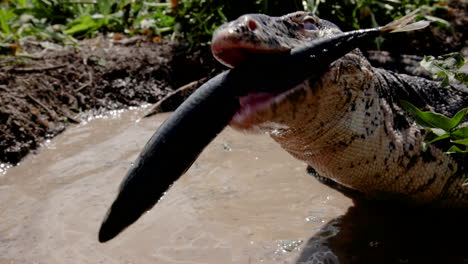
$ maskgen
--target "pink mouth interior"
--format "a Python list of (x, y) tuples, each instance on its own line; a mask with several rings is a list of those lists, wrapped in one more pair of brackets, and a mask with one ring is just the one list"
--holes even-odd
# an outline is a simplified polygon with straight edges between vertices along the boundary
[(250, 93), (246, 96), (240, 97), (239, 100), (241, 107), (245, 107), (249, 105), (251, 106), (258, 105), (265, 103), (266, 103), (276, 96), (278, 93), (255, 92), (253, 92), (251, 93)]
[[(230, 67), (237, 67), (246, 61), (250, 57), (255, 54), (260, 54), (282, 52), (277, 50), (263, 50), (256, 48), (232, 46), (226, 45), (226, 43), (220, 42), (216, 42), (212, 44), (212, 53), (224, 64)], [(256, 112), (267, 107), (279, 94), (284, 93), (284, 92), (275, 92), (271, 93), (265, 92), (251, 92), (247, 95), (239, 98), (240, 108), (233, 117), (233, 119), (242, 120), (247, 120)]]
[[(212, 53), (217, 57), (219, 61), (228, 66), (233, 68), (238, 66), (245, 62), (249, 57), (260, 54), (269, 54), (283, 52), (282, 50), (274, 50), (262, 49), (250, 47), (233, 47), (216, 43), (212, 43)], [(290, 49), (285, 49), (288, 50)]]
[(240, 120), (248, 117), (259, 110), (268, 106), (274, 99), (274, 98), (280, 94), (280, 92), (275, 93), (257, 92), (252, 92), (247, 95), (239, 98), (240, 108), (236, 113), (233, 118)]
[(236, 67), (243, 63), (243, 62), (247, 60), (248, 56), (248, 52), (247, 50), (239, 49), (228, 49), (230, 50), (226, 50), (220, 51), (217, 55), (218, 57), (222, 59), (222, 61), (232, 67)]

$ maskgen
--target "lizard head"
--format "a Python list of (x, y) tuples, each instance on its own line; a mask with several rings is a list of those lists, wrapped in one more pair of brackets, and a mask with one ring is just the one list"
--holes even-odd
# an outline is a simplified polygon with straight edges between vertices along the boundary
[(233, 21), (227, 23), (219, 27), (214, 33), (211, 48), (214, 57), (223, 64), (229, 67), (235, 67), (240, 65), (248, 58), (250, 54), (267, 53), (276, 53), (288, 51), (295, 47), (299, 46), (312, 40), (321, 38), (341, 32), (338, 27), (330, 22), (321, 19), (308, 12), (301, 11), (278, 17), (272, 17), (262, 14), (250, 14), (244, 15)]
[[(366, 61), (357, 49), (331, 64), (328, 70), (313, 80), (305, 80), (294, 88), (281, 92), (253, 92), (239, 98), (241, 108), (232, 119), (230, 125), (238, 130), (251, 131), (284, 132), (291, 127), (297, 129), (313, 124), (317, 126), (332, 119), (350, 103), (354, 94), (352, 90), (360, 88), (362, 78), (361, 69), (367, 66)], [(256, 54), (275, 53), (287, 52), (294, 48), (305, 44), (314, 40), (321, 39), (338, 34), (342, 31), (332, 23), (317, 17), (310, 13), (301, 11), (278, 17), (272, 17), (261, 14), (250, 14), (242, 16), (237, 19), (222, 26), (214, 33), (211, 49), (215, 58), (228, 67), (237, 67)]]

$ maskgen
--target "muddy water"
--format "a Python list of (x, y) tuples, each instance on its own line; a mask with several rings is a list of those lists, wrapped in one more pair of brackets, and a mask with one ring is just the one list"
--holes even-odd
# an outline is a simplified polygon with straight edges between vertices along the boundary
[(35, 155), (31, 155), (19, 166), (9, 169), (0, 179), (0, 264), (33, 263), (159, 263), (164, 264), (277, 263), (336, 263), (463, 263), (467, 260), (467, 232), (463, 233), (463, 221), (457, 226), (447, 217), (435, 218), (431, 215), (411, 216), (412, 212), (398, 209), (384, 209), (380, 206), (352, 204), (351, 200), (321, 184), (305, 173), (305, 165), (291, 158), (265, 135), (244, 135), (226, 128), (206, 149), (188, 172), (175, 183), (162, 201), (118, 237), (105, 244), (97, 243), (97, 232), (104, 214), (114, 198), (120, 181), (148, 139), (168, 115), (161, 115), (139, 121), (143, 109), (123, 112), (114, 117), (94, 120), (71, 128), (50, 142)]

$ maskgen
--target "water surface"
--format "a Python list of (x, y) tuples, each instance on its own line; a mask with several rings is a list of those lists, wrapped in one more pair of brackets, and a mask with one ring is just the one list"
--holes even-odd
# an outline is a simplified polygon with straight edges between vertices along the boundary
[(35, 155), (30, 155), (19, 166), (9, 169), (0, 179), (0, 264), (33, 263), (151, 263), (174, 264), (264, 263), (467, 263), (468, 238), (465, 221), (455, 221), (449, 217), (435, 217), (431, 214), (413, 214), (410, 210), (388, 209), (382, 206), (354, 205), (349, 198), (319, 183), (305, 172), (305, 165), (289, 156), (266, 135), (246, 135), (227, 128), (209, 145), (187, 173), (179, 179), (156, 206), (133, 225), (108, 243), (98, 244), (97, 233), (103, 216), (115, 197), (117, 188), (126, 172), (149, 138), (168, 115), (160, 115), (140, 120), (143, 109), (121, 112), (116, 117), (97, 119), (72, 127), (52, 140)]

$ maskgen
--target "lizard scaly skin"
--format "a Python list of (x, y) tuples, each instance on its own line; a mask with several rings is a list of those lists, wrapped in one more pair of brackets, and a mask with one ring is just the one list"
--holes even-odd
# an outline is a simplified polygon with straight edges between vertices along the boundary
[[(318, 79), (306, 80), (294, 88), (280, 94), (253, 93), (240, 98), (241, 108), (231, 121), (231, 126), (242, 131), (265, 131), (294, 157), (305, 162), (317, 171), (319, 175), (358, 192), (371, 199), (399, 200), (413, 204), (427, 204), (445, 207), (468, 207), (468, 188), (462, 185), (468, 178), (468, 160), (464, 157), (444, 154), (442, 144), (431, 144), (425, 152), (421, 149), (424, 133), (415, 123), (411, 116), (402, 109), (399, 103), (401, 99), (409, 101), (418, 107), (428, 109), (450, 116), (468, 105), (468, 88), (462, 87), (437, 88), (440, 83), (372, 67), (357, 48), (331, 64), (328, 70)], [(252, 53), (264, 53), (281, 52), (318, 38), (323, 38), (341, 32), (335, 25), (305, 12), (297, 12), (280, 17), (272, 17), (258, 14), (246, 15), (219, 28), (213, 37), (212, 50), (215, 57), (227, 66), (238, 66)]]

